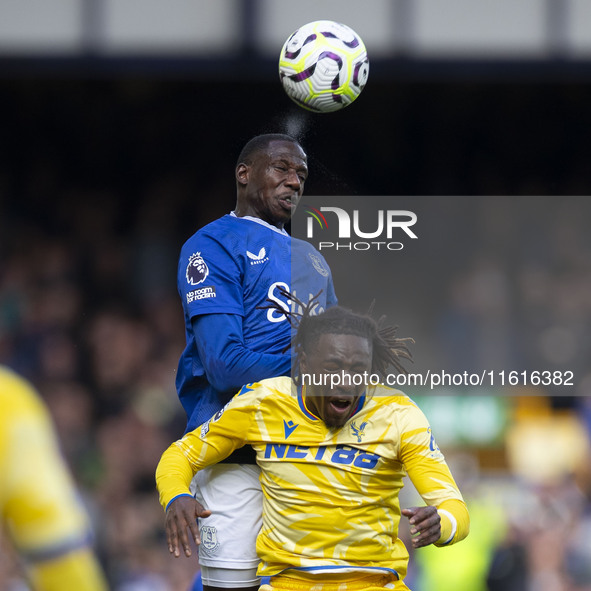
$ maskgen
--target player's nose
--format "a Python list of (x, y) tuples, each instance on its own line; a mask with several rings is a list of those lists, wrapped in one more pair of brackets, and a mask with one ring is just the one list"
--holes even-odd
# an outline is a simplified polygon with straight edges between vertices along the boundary
[(351, 371), (344, 370), (342, 373), (342, 377), (339, 390), (343, 394), (349, 396), (353, 396), (357, 395), (359, 389), (362, 384), (362, 380), (360, 375), (355, 372)]
[(287, 185), (292, 188), (296, 191), (299, 191), (302, 185), (302, 181), (300, 177), (295, 170), (291, 170), (288, 174), (286, 182)]

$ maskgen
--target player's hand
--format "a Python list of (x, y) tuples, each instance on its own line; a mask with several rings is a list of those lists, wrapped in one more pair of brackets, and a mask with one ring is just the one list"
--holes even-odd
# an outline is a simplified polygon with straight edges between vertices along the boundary
[(192, 497), (187, 495), (179, 497), (170, 504), (166, 512), (165, 525), (168, 546), (169, 552), (179, 558), (180, 552), (179, 541), (183, 548), (185, 556), (191, 556), (191, 550), (188, 531), (197, 545), (201, 543), (197, 521), (198, 517), (207, 517), (211, 515), (211, 511), (207, 510), (197, 501)]
[(409, 518), (409, 522), (411, 527), (410, 532), (413, 537), (412, 542), (413, 548), (419, 548), (429, 545), (438, 541), (441, 535), (440, 516), (434, 506), (425, 506), (423, 507), (413, 507), (402, 510), (402, 514)]

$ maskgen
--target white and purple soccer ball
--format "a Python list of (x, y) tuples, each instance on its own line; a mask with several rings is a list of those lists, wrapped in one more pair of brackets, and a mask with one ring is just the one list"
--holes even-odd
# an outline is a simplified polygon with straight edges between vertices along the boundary
[(289, 97), (300, 106), (313, 112), (330, 112), (339, 110), (351, 104), (360, 94), (367, 82), (369, 70), (369, 63), (365, 46), (360, 37), (347, 25), (328, 20), (320, 20), (306, 24), (295, 31), (287, 40), (282, 48), (279, 63), (279, 73), (282, 84)]

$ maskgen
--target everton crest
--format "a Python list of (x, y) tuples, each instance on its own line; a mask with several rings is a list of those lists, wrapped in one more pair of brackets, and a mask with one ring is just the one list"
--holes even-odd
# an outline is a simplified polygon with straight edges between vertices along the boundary
[(217, 531), (215, 527), (211, 526), (202, 526), (200, 531), (201, 541), (201, 545), (204, 550), (209, 554), (213, 554), (219, 547), (219, 542), (217, 539)]

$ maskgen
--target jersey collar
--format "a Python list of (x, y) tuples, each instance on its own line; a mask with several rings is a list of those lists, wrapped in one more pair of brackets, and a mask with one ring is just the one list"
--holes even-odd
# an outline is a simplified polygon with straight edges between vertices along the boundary
[(256, 223), (266, 227), (280, 234), (285, 236), (289, 236), (285, 229), (280, 229), (275, 226), (270, 224), (262, 219), (251, 216), (237, 216), (234, 211), (231, 211), (229, 215), (237, 219), (248, 220)]
[(304, 394), (304, 389), (303, 385), (299, 385), (297, 391), (297, 398), (300, 409), (304, 414), (308, 418), (313, 421), (320, 421), (321, 419), (312, 413), (307, 407), (305, 403)]

